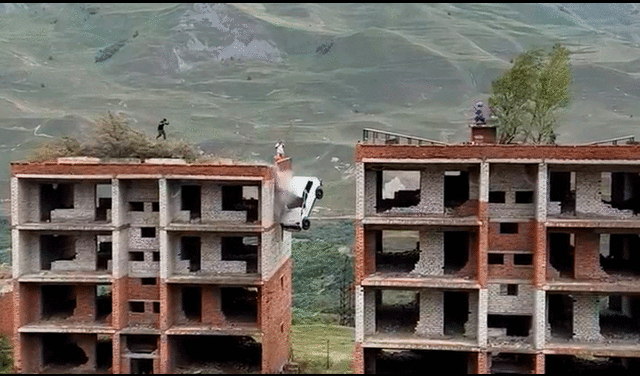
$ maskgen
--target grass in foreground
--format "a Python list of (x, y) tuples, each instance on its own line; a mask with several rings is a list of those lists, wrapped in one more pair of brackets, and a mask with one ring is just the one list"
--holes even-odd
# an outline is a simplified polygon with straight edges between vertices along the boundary
[[(293, 355), (293, 361), (299, 364), (301, 373), (312, 373), (337, 374), (352, 373), (352, 358), (354, 347), (354, 328), (333, 325), (321, 324), (314, 324), (312, 325), (294, 325), (291, 329), (291, 339)], [(329, 366), (327, 369), (327, 340), (328, 342), (328, 352)]]

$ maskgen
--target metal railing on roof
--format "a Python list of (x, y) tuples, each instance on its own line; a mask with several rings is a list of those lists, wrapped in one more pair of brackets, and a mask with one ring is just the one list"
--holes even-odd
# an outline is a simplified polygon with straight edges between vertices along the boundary
[(625, 139), (627, 143), (634, 142), (635, 142), (634, 136), (632, 135), (628, 135), (626, 136), (618, 137), (604, 140), (587, 143), (583, 144), (584, 145), (595, 145), (606, 144), (610, 143), (614, 145), (617, 145), (619, 141), (625, 141)]
[(422, 145), (424, 144), (449, 145), (448, 143), (425, 138), (380, 130), (369, 128), (363, 128), (363, 141), (367, 143), (399, 144)]

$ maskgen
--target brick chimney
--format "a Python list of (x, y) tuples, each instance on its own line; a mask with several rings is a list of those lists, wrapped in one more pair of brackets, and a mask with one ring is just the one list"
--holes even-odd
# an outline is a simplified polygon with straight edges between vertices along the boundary
[(471, 140), (470, 140), (472, 144), (496, 144), (496, 139), (497, 131), (495, 126), (479, 125), (470, 125), (471, 131)]

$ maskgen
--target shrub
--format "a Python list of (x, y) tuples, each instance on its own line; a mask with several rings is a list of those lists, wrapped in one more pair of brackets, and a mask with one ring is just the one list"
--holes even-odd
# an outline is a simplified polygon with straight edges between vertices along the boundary
[(59, 157), (65, 157), (82, 156), (102, 158), (138, 158), (142, 159), (153, 158), (181, 158), (191, 162), (197, 159), (198, 154), (194, 146), (183, 140), (164, 140), (158, 141), (149, 139), (146, 135), (129, 127), (128, 122), (124, 116), (120, 114), (115, 115), (109, 112), (108, 114), (95, 120), (95, 126), (92, 134), (87, 141), (82, 142), (72, 137), (67, 137), (52, 140), (43, 144), (30, 156), (29, 161), (36, 162), (54, 160)]

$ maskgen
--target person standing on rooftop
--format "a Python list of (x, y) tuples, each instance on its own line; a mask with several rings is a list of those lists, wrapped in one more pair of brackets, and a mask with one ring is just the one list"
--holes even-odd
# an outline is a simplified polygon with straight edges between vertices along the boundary
[(167, 125), (169, 125), (169, 123), (166, 118), (165, 118), (161, 120), (158, 126), (158, 134), (156, 138), (157, 140), (161, 135), (166, 141), (166, 134), (164, 130), (164, 126)]

